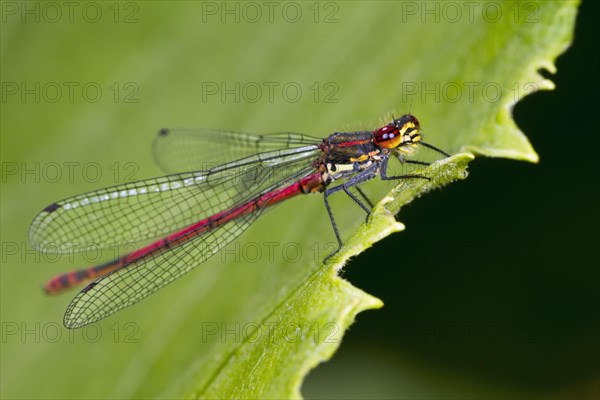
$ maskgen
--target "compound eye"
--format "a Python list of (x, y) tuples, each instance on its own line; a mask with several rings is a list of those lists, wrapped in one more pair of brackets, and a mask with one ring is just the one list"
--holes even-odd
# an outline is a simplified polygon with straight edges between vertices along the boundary
[(395, 148), (400, 144), (402, 140), (402, 136), (398, 129), (395, 125), (388, 125), (381, 128), (375, 132), (374, 137), (374, 143), (383, 148), (391, 149)]

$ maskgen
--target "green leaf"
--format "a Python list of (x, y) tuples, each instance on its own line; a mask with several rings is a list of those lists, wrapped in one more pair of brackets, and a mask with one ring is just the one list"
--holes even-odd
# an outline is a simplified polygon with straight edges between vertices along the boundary
[(202, 384), (188, 397), (199, 398), (295, 398), (300, 397), (300, 388), (304, 375), (319, 363), (330, 358), (340, 343), (343, 333), (354, 320), (354, 316), (362, 310), (382, 307), (381, 301), (363, 292), (338, 276), (338, 272), (349, 258), (360, 253), (389, 234), (403, 230), (403, 225), (397, 222), (394, 216), (401, 207), (426, 192), (456, 180), (466, 178), (466, 166), (474, 157), (469, 154), (461, 154), (435, 163), (418, 173), (431, 179), (405, 180), (390, 192), (375, 208), (369, 223), (364, 224), (347, 242), (342, 251), (335, 255), (332, 262), (320, 267), (302, 280), (280, 303), (276, 304), (271, 313), (253, 328), (241, 342), (216, 364), (202, 366), (198, 374), (198, 381)]
[[(1, 397), (54, 398), (244, 397), (249, 398), (299, 397), (301, 384), (308, 370), (332, 355), (358, 311), (381, 306), (381, 302), (336, 276), (341, 266), (354, 267), (347, 260), (403, 226), (393, 217), (404, 205), (428, 191), (464, 177), (471, 154), (537, 161), (538, 156), (511, 119), (511, 108), (524, 94), (552, 88), (552, 82), (538, 74), (538, 68), (555, 72), (554, 60), (570, 44), (578, 1), (476, 3), (472, 14), (464, 7), (456, 21), (444, 2), (296, 2), (303, 16), (295, 22), (278, 7), (271, 22), (265, 9), (255, 22), (230, 14), (212, 14), (204, 7), (225, 5), (221, 2), (127, 2), (117, 16), (107, 2), (98, 24), (79, 18), (46, 22), (7, 13), (1, 36), (3, 82), (48, 87), (40, 102), (4, 91), (1, 154), (6, 166), (98, 165), (103, 173), (97, 180), (78, 173), (72, 180), (66, 166), (58, 180), (9, 175), (2, 188), (2, 235), (25, 247), (26, 229), (35, 213), (57, 199), (131, 178), (127, 162), (137, 166), (132, 177), (139, 179), (159, 174), (151, 165), (150, 144), (154, 132), (165, 126), (199, 126), (262, 132), (294, 130), (324, 137), (333, 132), (348, 129), (373, 129), (389, 121), (389, 110), (401, 115), (411, 109), (421, 122), (426, 141), (456, 155), (420, 171), (432, 180), (405, 180), (390, 192), (384, 183), (372, 182), (380, 200), (370, 222), (353, 230), (364, 218), (361, 209), (341, 198), (332, 200), (346, 246), (325, 266), (320, 262), (331, 249), (322, 242), (334, 240), (320, 195), (296, 199), (263, 217), (239, 242), (171, 286), (89, 330), (61, 333), (59, 338), (8, 335), (3, 344)], [(13, 329), (56, 328), (69, 297), (44, 298), (39, 292), (39, 283), (56, 273), (90, 264), (88, 258), (52, 260), (10, 256), (2, 266), (2, 323)], [(77, 90), (72, 102), (64, 82), (97, 83), (105, 95), (93, 103)], [(53, 81), (65, 89), (60, 101), (50, 99)], [(138, 22), (122, 23), (132, 13)], [(302, 95), (296, 100), (293, 90), (300, 87)], [(439, 7), (433, 14), (424, 12), (427, 7)], [(254, 99), (256, 84), (263, 92)]]

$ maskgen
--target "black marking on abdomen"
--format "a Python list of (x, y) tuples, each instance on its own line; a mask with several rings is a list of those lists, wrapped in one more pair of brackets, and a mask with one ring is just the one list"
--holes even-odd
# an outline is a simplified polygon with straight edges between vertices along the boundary
[(83, 270), (79, 270), (74, 273), (75, 280), (77, 281), (81, 281), (85, 280), (88, 276), (89, 274), (88, 270), (84, 269)]

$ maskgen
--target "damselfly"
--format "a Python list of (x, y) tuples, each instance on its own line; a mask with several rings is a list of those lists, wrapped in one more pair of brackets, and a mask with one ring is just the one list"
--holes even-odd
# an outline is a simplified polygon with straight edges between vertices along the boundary
[[(76, 328), (95, 322), (139, 301), (204, 262), (247, 229), (266, 208), (300, 194), (321, 192), (339, 248), (328, 256), (325, 261), (343, 246), (328, 199), (334, 193), (343, 191), (370, 216), (372, 204), (357, 185), (379, 175), (382, 180), (429, 179), (419, 174), (388, 176), (389, 159), (395, 157), (402, 163), (429, 165), (425, 162), (408, 159), (420, 144), (446, 156), (450, 155), (422, 140), (419, 122), (413, 115), (407, 114), (374, 131), (364, 131), (335, 133), (324, 139), (292, 133), (257, 135), (235, 132), (208, 130), (161, 130), (154, 142), (154, 154), (160, 167), (172, 173), (163, 177), (122, 184), (72, 197), (50, 205), (37, 215), (30, 228), (30, 241), (38, 250), (57, 249), (62, 252), (76, 251), (75, 244), (88, 243), (105, 248), (132, 241), (155, 240), (150, 244), (107, 263), (55, 276), (44, 286), (48, 294), (58, 293), (82, 283), (88, 283), (69, 304), (64, 317), (65, 327)], [(358, 196), (352, 192), (350, 188), (356, 188)], [(215, 164), (208, 167), (207, 160)]]

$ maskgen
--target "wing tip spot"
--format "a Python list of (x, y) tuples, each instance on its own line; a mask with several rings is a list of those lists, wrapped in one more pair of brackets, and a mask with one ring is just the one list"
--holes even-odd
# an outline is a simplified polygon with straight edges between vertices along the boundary
[(86, 293), (92, 289), (96, 286), (98, 282), (96, 281), (94, 281), (92, 282), (82, 289), (80, 293), (82, 294)]
[(44, 209), (44, 211), (50, 213), (56, 211), (61, 206), (57, 203), (52, 203), (54, 204), (51, 204)]
[(160, 129), (158, 133), (160, 137), (161, 136), (165, 136), (169, 134), (170, 130), (167, 128), (163, 128), (161, 129)]

